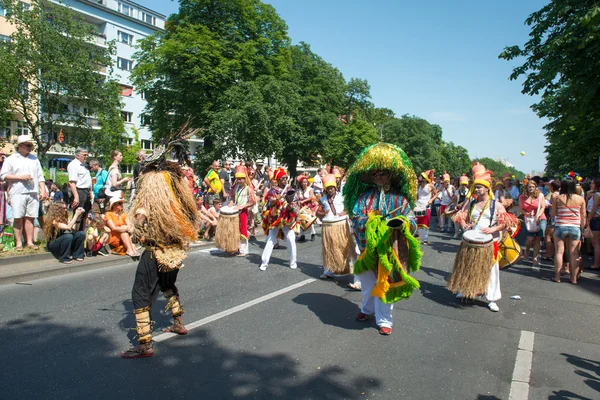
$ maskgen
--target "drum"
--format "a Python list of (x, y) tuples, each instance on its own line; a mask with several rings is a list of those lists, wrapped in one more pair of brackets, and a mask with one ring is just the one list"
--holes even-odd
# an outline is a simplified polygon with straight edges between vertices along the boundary
[(445, 210), (444, 215), (448, 217), (452, 217), (458, 210), (455, 204), (452, 203), (447, 206)]
[(356, 257), (354, 241), (349, 227), (347, 216), (335, 217), (322, 219), (322, 248), (323, 264), (326, 269), (336, 274), (345, 274), (350, 273), (350, 264)]
[(307, 231), (310, 227), (317, 219), (317, 218), (312, 212), (307, 205), (299, 210), (299, 213), (297, 219), (298, 223), (300, 224), (303, 231)]
[(521, 257), (521, 249), (518, 243), (514, 239), (508, 231), (504, 231), (502, 239), (499, 243), (499, 268), (502, 269), (508, 268), (518, 262)]
[(454, 293), (462, 293), (465, 298), (474, 298), (485, 293), (487, 289), (492, 268), (494, 264), (494, 255), (493, 236), (488, 234), (484, 234), (478, 231), (472, 230), (464, 233), (462, 241), (455, 258), (454, 267), (449, 279), (448, 289)]
[(426, 207), (416, 206), (413, 210), (415, 217), (423, 217), (427, 215), (427, 209)]
[(240, 246), (239, 214), (239, 210), (227, 206), (221, 208), (215, 235), (215, 243), (218, 248), (228, 253), (234, 253), (238, 251)]

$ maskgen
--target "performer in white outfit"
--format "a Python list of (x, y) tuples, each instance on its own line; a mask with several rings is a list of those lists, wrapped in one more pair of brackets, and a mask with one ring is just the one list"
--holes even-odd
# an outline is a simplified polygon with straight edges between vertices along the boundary
[(417, 199), (414, 210), (420, 239), (422, 244), (428, 245), (428, 238), (431, 214), (431, 205), (434, 201), (437, 195), (437, 190), (433, 184), (434, 170), (429, 170), (421, 173), (418, 177), (418, 182)]
[[(316, 208), (313, 203), (317, 200), (316, 199), (313, 189), (309, 185), (308, 179), (305, 175), (301, 175), (297, 177), (298, 183), (298, 190), (297, 194), (298, 200), (298, 204), (300, 208), (307, 207), (310, 209), (311, 213), (315, 213)], [(314, 242), (316, 234), (315, 225), (313, 222), (307, 231), (300, 229), (300, 236), (298, 239), (299, 242), (303, 242), (306, 241), (306, 233), (309, 232), (310, 234), (310, 240)]]
[[(496, 312), (500, 310), (496, 303), (501, 297), (498, 255), (498, 243), (501, 232), (517, 224), (514, 215), (508, 213), (500, 202), (495, 200), (491, 186), (491, 172), (485, 170), (484, 166), (478, 163), (473, 168), (473, 177), (474, 181), (468, 194), (467, 199), (474, 195), (476, 200), (466, 202), (461, 211), (454, 218), (464, 230), (474, 230), (493, 237), (493, 259), (489, 260), (491, 271), (486, 292), (476, 298), (487, 301), (489, 310)], [(463, 294), (459, 291), (456, 298), (463, 299)], [(450, 280), (452, 286), (452, 276)]]
[(440, 213), (439, 217), (441, 226), (441, 232), (450, 232), (450, 226), (445, 215), (446, 209), (452, 202), (452, 197), (454, 194), (455, 190), (454, 186), (450, 182), (450, 175), (444, 172), (443, 176), (443, 180), (441, 192), (441, 204)]

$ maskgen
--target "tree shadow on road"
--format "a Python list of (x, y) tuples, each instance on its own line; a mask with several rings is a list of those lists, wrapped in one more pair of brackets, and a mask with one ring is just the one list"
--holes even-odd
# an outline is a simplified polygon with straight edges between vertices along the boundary
[(584, 378), (584, 383), (597, 392), (600, 392), (600, 361), (585, 358), (570, 354), (562, 353), (560, 354), (565, 356), (567, 362), (580, 369), (575, 370), (575, 374), (580, 376)]
[(356, 321), (355, 316), (360, 310), (357, 304), (342, 297), (323, 293), (304, 293), (297, 296), (292, 301), (296, 303), (307, 306), (324, 324), (350, 330), (361, 330), (374, 327), (374, 325), (368, 323)]
[[(235, 343), (224, 344), (213, 338), (208, 330), (193, 330), (186, 336), (157, 344), (154, 357), (135, 360), (120, 359), (121, 348), (108, 334), (94, 327), (81, 326), (75, 323), (66, 325), (53, 322), (51, 318), (32, 314), (23, 318), (10, 321), (0, 328), (0, 350), (4, 357), (0, 369), (3, 379), (3, 398), (38, 398), (53, 399), (84, 398), (88, 399), (129, 398), (274, 399), (362, 399), (363, 393), (381, 388), (381, 381), (373, 376), (360, 376), (338, 365), (310, 372), (290, 355), (257, 350), (235, 350)], [(258, 348), (265, 343), (257, 343)]]

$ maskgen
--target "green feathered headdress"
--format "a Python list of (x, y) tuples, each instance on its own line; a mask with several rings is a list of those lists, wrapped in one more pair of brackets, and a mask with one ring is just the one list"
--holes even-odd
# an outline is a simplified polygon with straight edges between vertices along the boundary
[(361, 194), (370, 188), (374, 186), (370, 176), (371, 172), (377, 170), (387, 170), (391, 172), (392, 176), (392, 187), (399, 189), (413, 208), (416, 200), (417, 192), (417, 178), (410, 160), (404, 151), (398, 146), (391, 144), (383, 142), (369, 146), (363, 150), (348, 171), (347, 175), (347, 179), (343, 189), (345, 210), (351, 215), (355, 204)]

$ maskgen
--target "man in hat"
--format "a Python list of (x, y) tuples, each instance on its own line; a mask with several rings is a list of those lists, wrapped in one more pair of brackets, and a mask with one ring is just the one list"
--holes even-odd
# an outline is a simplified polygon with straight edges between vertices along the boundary
[[(455, 210), (458, 211), (462, 208), (467, 198), (469, 179), (465, 173), (459, 179), (459, 188), (455, 192), (453, 197), (453, 201), (455, 206)], [(457, 222), (453, 222), (455, 227), (455, 233), (453, 237), (455, 239), (459, 239), (461, 232), (461, 227)]]
[(265, 271), (268, 265), (272, 251), (279, 236), (284, 237), (287, 243), (290, 254), (290, 269), (297, 269), (295, 236), (296, 232), (298, 210), (297, 201), (294, 190), (289, 189), (287, 182), (288, 176), (286, 171), (282, 168), (279, 168), (274, 171), (273, 180), (277, 182), (268, 192), (266, 196), (266, 209), (263, 213), (263, 228), (268, 235), (259, 269)]
[(34, 143), (29, 135), (20, 135), (17, 139), (17, 145), (16, 152), (7, 158), (5, 160), (0, 171), (0, 180), (5, 181), (9, 186), (9, 194), (10, 204), (12, 208), (14, 221), (13, 225), (17, 251), (23, 251), (23, 229), (25, 232), (26, 243), (29, 248), (38, 249), (34, 242), (34, 220), (39, 214), (40, 201), (46, 200), (48, 194), (42, 168), (38, 158), (31, 153), (34, 147)]
[(437, 191), (433, 183), (434, 177), (434, 170), (428, 170), (423, 172), (417, 177), (418, 183), (417, 200), (415, 206), (416, 223), (419, 229), (419, 235), (422, 244), (428, 245), (428, 238), (431, 214), (431, 206), (437, 197)]
[(249, 251), (248, 240), (248, 211), (256, 202), (254, 191), (249, 183), (246, 166), (245, 168), (242, 164), (235, 167), (235, 182), (229, 194), (229, 206), (234, 207), (240, 211), (239, 217), (240, 243), (239, 256), (247, 256)]

